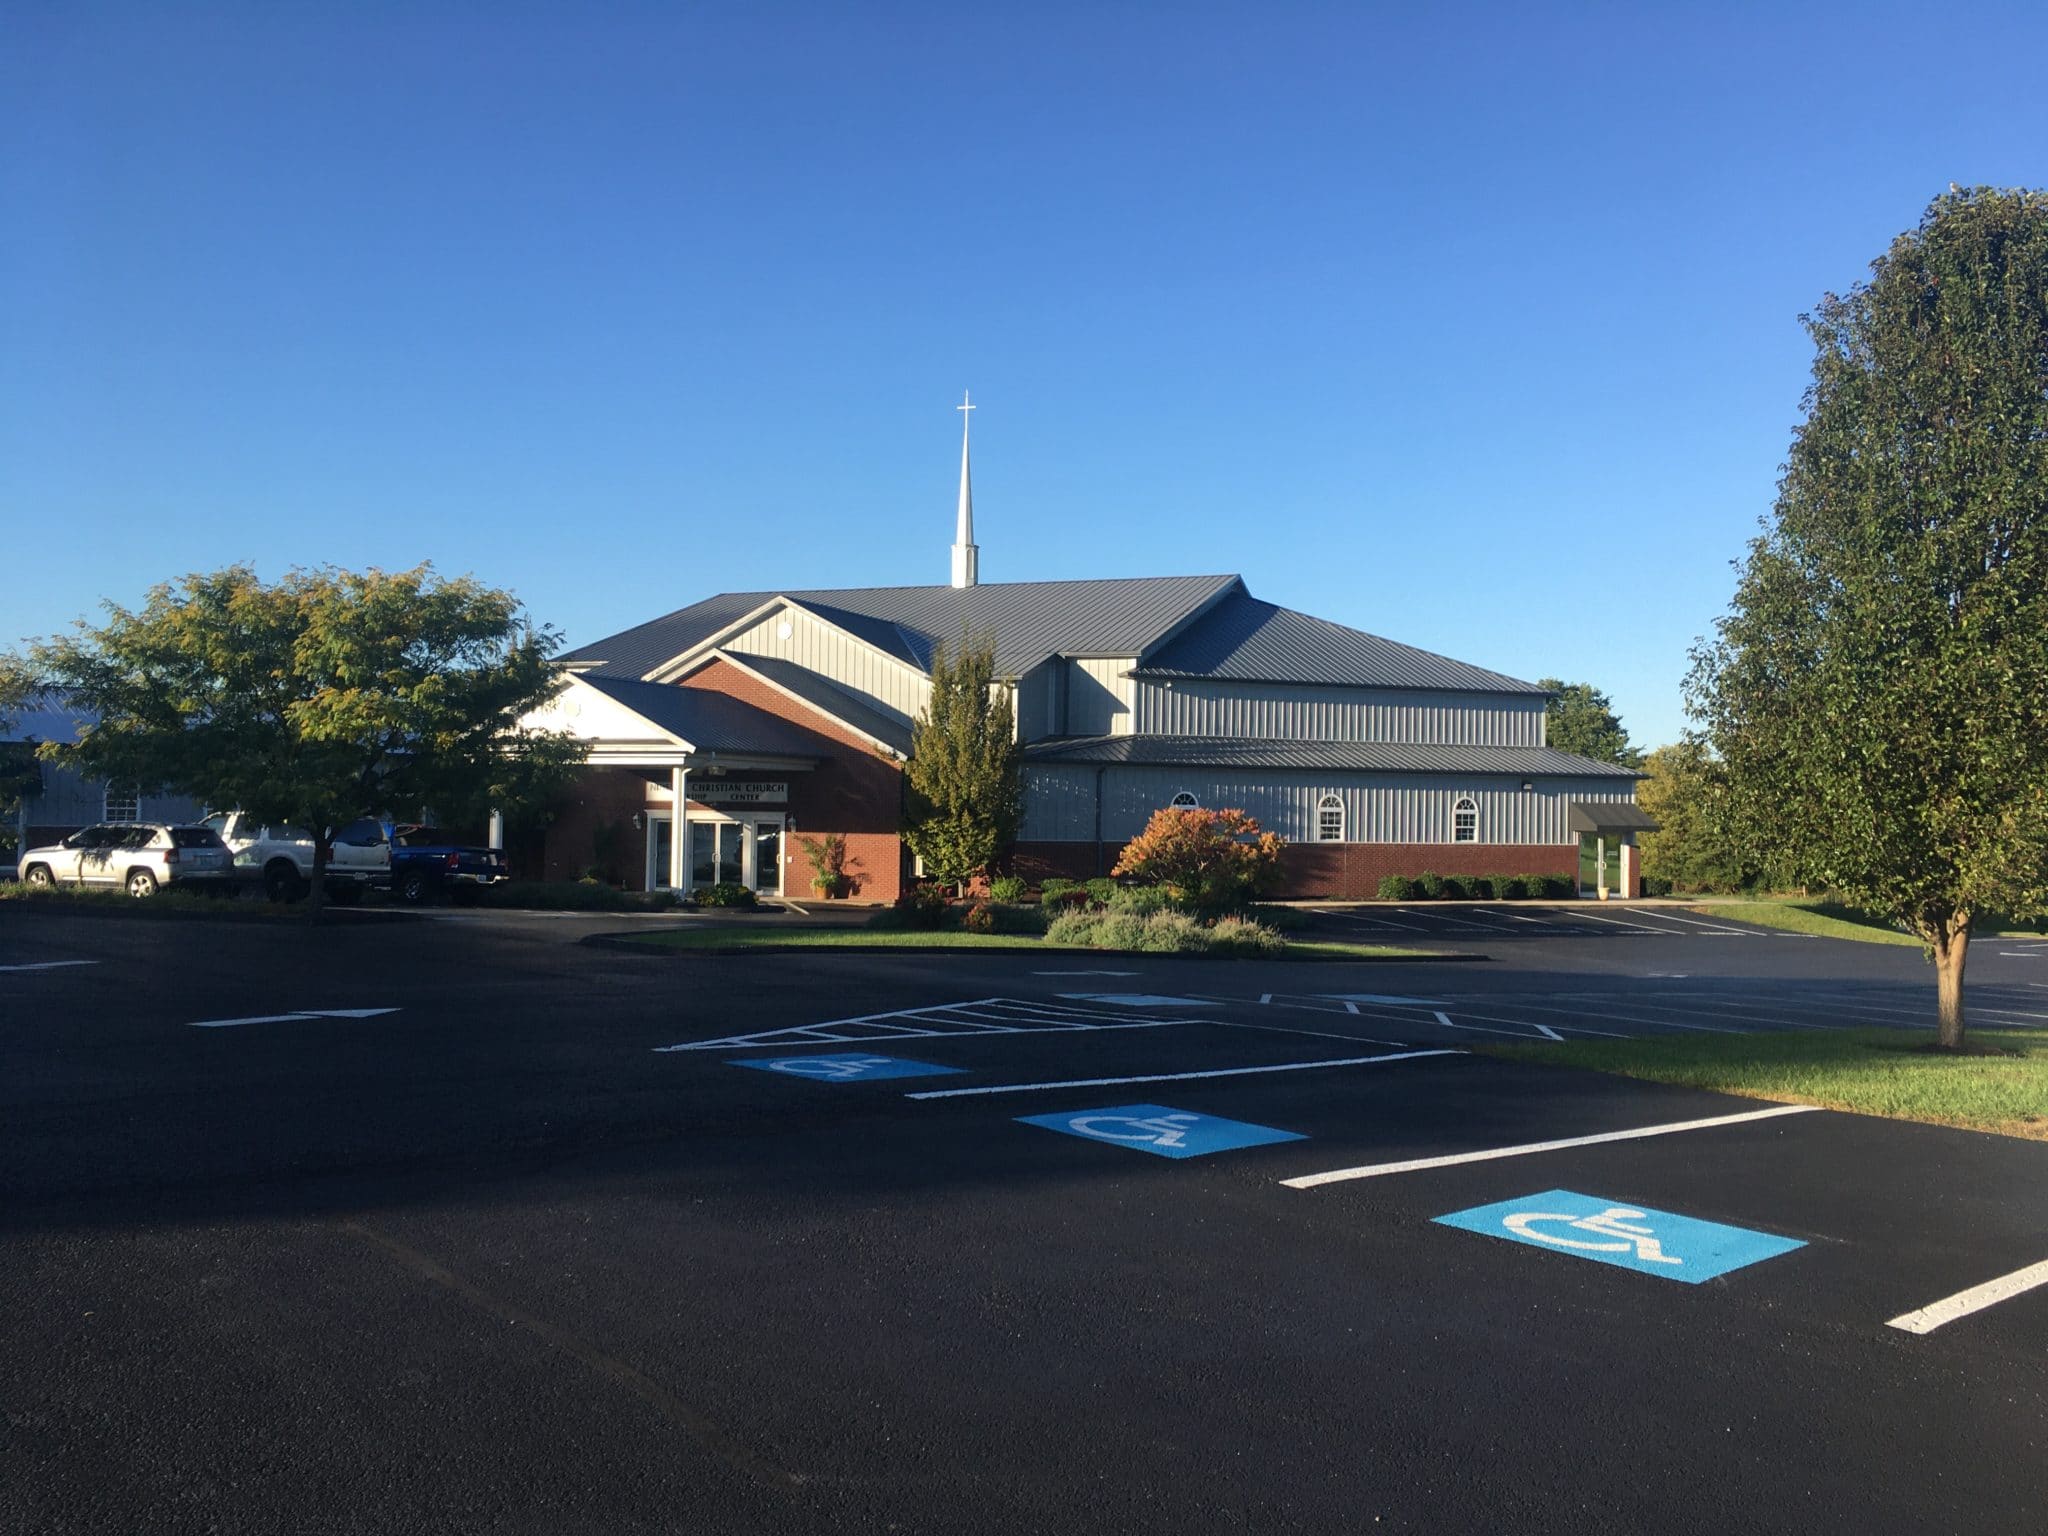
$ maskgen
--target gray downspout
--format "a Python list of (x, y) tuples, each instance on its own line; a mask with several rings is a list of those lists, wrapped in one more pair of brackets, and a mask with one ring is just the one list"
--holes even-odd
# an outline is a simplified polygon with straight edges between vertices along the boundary
[(1103, 790), (1106, 765), (1099, 765), (1095, 777), (1094, 812), (1094, 837), (1095, 849), (1094, 866), (1095, 876), (1103, 876)]

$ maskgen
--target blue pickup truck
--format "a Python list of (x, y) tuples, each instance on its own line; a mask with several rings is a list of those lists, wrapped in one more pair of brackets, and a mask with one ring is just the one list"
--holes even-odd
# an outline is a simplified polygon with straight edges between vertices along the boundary
[(439, 828), (414, 825), (395, 825), (389, 829), (390, 866), (387, 879), (379, 883), (407, 904), (421, 904), (444, 892), (459, 901), (473, 900), (480, 889), (510, 878), (510, 870), (502, 851), (451, 842)]
[(477, 891), (511, 877), (504, 853), (454, 842), (441, 828), (363, 817), (334, 833), (334, 853), (327, 864), (330, 893), (356, 882), (353, 888), (387, 892), (415, 906), (444, 893), (460, 901), (475, 901)]

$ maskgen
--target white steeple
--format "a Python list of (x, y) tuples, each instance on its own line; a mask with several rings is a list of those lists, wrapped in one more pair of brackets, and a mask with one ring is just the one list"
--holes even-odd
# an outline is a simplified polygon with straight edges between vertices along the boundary
[(963, 413), (963, 440), (955, 542), (951, 549), (951, 585), (955, 588), (968, 588), (978, 584), (978, 548), (974, 540), (969, 454), (969, 414), (973, 409), (970, 395), (963, 391), (963, 406), (956, 408)]

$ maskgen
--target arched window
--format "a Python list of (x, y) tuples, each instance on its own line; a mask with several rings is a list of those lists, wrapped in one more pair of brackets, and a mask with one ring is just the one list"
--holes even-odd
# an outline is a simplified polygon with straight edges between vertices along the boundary
[(1344, 809), (1342, 799), (1333, 793), (1322, 796), (1318, 804), (1316, 838), (1322, 842), (1342, 842), (1344, 838)]
[(1475, 800), (1469, 796), (1460, 796), (1454, 804), (1454, 842), (1475, 842), (1477, 838), (1478, 809)]
[(1176, 793), (1169, 803), (1169, 808), (1176, 810), (1191, 810), (1200, 808), (1199, 798), (1192, 792), (1183, 790)]

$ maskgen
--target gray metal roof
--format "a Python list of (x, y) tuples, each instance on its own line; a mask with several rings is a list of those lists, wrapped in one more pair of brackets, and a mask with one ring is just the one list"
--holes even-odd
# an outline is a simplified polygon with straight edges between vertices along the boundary
[(1233, 768), (1524, 776), (1616, 777), (1632, 780), (1642, 776), (1631, 770), (1546, 747), (1467, 746), (1393, 742), (1346, 742), (1148, 735), (1055, 738), (1024, 749), (1024, 762)]
[[(839, 688), (805, 667), (788, 659), (750, 655), (735, 655), (736, 662), (762, 675), (814, 707), (907, 756), (912, 732), (906, 725)], [(603, 681), (603, 673), (589, 678), (594, 683)]]
[(786, 597), (921, 670), (927, 667), (934, 642), (953, 643), (965, 632), (993, 636), (998, 672), (1017, 677), (1050, 655), (1138, 657), (1207, 603), (1241, 583), (1235, 575), (987, 584), (961, 589), (933, 586), (722, 594), (565, 654), (566, 663), (600, 664), (603, 673), (641, 678), (777, 597)]
[(12, 713), (0, 714), (0, 742), (52, 742), (69, 745), (78, 742), (80, 724), (96, 724), (94, 711), (70, 704), (67, 693), (57, 689), (31, 693)]
[(585, 676), (584, 681), (696, 750), (707, 753), (798, 757), (816, 761), (829, 743), (789, 721), (736, 698), (708, 689), (609, 677), (601, 674)]
[(1634, 803), (1589, 802), (1572, 802), (1568, 807), (1568, 827), (1574, 832), (1595, 833), (1660, 830), (1660, 824)]
[(1364, 687), (1438, 689), (1536, 694), (1544, 692), (1533, 684), (1268, 603), (1240, 591), (1224, 598), (1137, 668), (1140, 675)]

